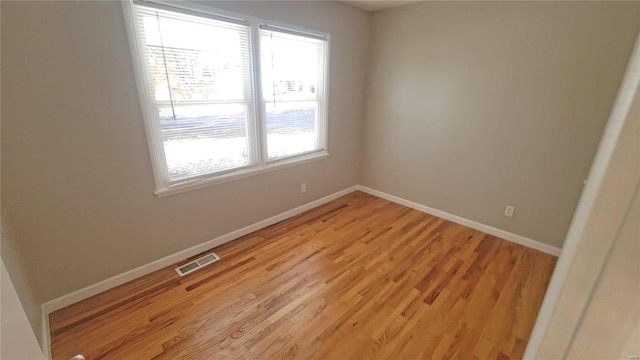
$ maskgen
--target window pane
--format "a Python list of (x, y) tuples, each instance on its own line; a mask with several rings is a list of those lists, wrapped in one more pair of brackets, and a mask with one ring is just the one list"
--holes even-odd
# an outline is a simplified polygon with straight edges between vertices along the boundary
[(313, 100), (321, 98), (319, 91), (324, 77), (324, 51), (325, 41), (271, 31), (261, 30), (260, 43), (261, 64), (263, 95), (266, 100)]
[(267, 157), (269, 161), (323, 149), (321, 133), (325, 127), (322, 109), (324, 90), (324, 57), (326, 40), (276, 31), (263, 27), (260, 31), (260, 46), (262, 93), (265, 101)]
[(139, 10), (144, 48), (151, 85), (152, 98), (159, 102), (188, 102), (210, 100), (246, 100), (250, 98), (250, 84), (248, 38), (248, 27), (185, 15), (150, 9)]
[(316, 102), (290, 102), (278, 103), (268, 102), (266, 105), (266, 121), (268, 153), (268, 159), (271, 160), (303, 153), (318, 149), (317, 106)]
[(160, 108), (159, 112), (164, 148), (170, 180), (185, 178), (249, 165), (253, 163), (253, 148), (249, 139), (247, 118), (248, 106), (236, 104), (228, 105), (217, 105), (181, 106), (175, 107), (175, 119), (171, 107)]
[(151, 103), (157, 107), (159, 124), (153, 124), (159, 127), (162, 138), (156, 139), (156, 143), (162, 143), (165, 157), (165, 161), (169, 182), (257, 164), (252, 82), (250, 72), (249, 27), (244, 25), (141, 6), (134, 6), (146, 72), (146, 81)]

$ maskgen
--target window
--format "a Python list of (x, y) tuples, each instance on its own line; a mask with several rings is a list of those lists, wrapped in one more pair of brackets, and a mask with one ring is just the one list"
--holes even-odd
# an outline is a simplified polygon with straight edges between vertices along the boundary
[(157, 194), (162, 195), (190, 188), (203, 186), (326, 156), (326, 72), (329, 35), (295, 29), (248, 17), (241, 18), (192, 8), (186, 9), (149, 1), (124, 3), (141, 97), (156, 180)]
[(320, 148), (323, 123), (318, 120), (323, 118), (324, 104), (323, 88), (324, 70), (324, 51), (325, 43), (324, 39), (288, 34), (261, 25), (260, 34), (260, 51), (264, 108), (266, 114), (267, 154), (268, 161), (306, 153)]

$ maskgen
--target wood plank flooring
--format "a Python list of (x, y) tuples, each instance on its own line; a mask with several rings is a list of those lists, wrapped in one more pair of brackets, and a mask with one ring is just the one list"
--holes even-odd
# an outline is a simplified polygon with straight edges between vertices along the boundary
[(53, 359), (66, 359), (81, 352), (88, 360), (107, 359), (499, 359), (518, 359), (522, 356), (555, 263), (555, 257), (359, 192), (355, 192), (302, 214), (214, 249), (222, 260), (181, 278), (171, 266), (50, 314)]

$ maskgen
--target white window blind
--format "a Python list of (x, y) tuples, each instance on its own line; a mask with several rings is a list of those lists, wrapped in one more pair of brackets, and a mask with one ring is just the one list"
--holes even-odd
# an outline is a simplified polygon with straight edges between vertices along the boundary
[(250, 58), (250, 31), (249, 26), (144, 6), (134, 5), (134, 15), (142, 54), (146, 69), (145, 78), (150, 101), (155, 109), (155, 121), (161, 136), (162, 148), (158, 150), (164, 154), (168, 183), (214, 173), (222, 173), (257, 164), (257, 154)]
[(327, 40), (319, 36), (307, 35), (262, 25), (260, 29), (260, 39), (261, 79), (265, 120), (263, 125), (267, 146), (267, 161), (273, 161), (298, 155), (322, 151), (325, 149), (325, 87), (325, 59)]

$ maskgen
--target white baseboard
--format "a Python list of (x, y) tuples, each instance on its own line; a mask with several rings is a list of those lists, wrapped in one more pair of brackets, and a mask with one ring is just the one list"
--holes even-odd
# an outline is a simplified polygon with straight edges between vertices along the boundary
[(43, 350), (46, 356), (50, 359), (50, 336), (48, 320), (48, 315), (55, 311), (140, 277), (193, 256), (241, 237), (324, 204), (357, 190), (359, 186), (355, 185), (274, 216), (189, 248), (178, 252), (99, 282), (68, 294), (41, 304), (43, 320), (42, 324), (43, 338)]
[(556, 256), (560, 256), (561, 249), (532, 239), (471, 220), (455, 215), (417, 203), (380, 191), (364, 186), (358, 184), (357, 189), (364, 192), (425, 213), (436, 216), (449, 221), (469, 227), (474, 229), (518, 244), (549, 254)]

